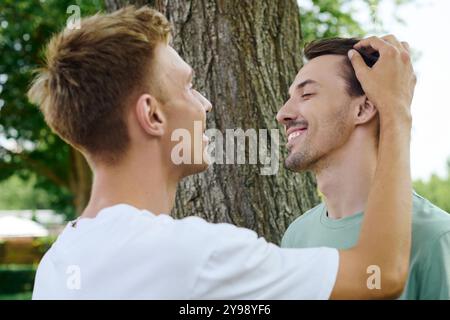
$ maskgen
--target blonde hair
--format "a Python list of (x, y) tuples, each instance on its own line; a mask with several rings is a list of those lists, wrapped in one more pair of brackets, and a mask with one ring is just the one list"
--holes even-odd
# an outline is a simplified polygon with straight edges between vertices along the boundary
[(72, 30), (66, 29), (53, 37), (46, 48), (45, 55), (45, 67), (40, 69), (28, 93), (31, 102), (38, 105), (43, 113), (47, 124), (64, 140), (75, 147), (102, 161), (113, 162), (117, 161), (128, 146), (129, 140), (125, 117), (126, 105), (133, 95), (149, 89), (152, 60), (154, 49), (159, 43), (169, 43), (171, 26), (162, 14), (145, 6), (139, 9), (129, 6), (110, 14), (98, 14), (81, 20), (81, 28)]

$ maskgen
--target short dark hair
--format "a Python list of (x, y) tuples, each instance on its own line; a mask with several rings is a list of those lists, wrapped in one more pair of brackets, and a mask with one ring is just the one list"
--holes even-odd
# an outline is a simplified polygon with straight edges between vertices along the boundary
[[(304, 55), (306, 59), (311, 60), (317, 57), (325, 55), (341, 55), (345, 57), (342, 72), (342, 76), (347, 82), (347, 91), (350, 96), (360, 96), (364, 94), (362, 87), (356, 76), (353, 68), (347, 54), (360, 39), (356, 38), (345, 38), (336, 37), (332, 38), (328, 38), (316, 40), (309, 43), (304, 47)], [(377, 59), (377, 53), (371, 54), (366, 54), (365, 52), (358, 50), (361, 54), (364, 60), (369, 67), (372, 67), (375, 63)]]

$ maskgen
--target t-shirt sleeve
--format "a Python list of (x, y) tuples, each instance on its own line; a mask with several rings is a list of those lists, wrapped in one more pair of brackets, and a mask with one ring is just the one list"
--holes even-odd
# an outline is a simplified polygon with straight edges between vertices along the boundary
[(450, 232), (446, 232), (437, 239), (428, 253), (428, 259), (424, 260), (426, 264), (423, 269), (424, 273), (422, 279), (422, 288), (419, 299), (450, 300)]
[(292, 239), (293, 234), (292, 230), (292, 226), (294, 223), (288, 227), (283, 236), (281, 241), (281, 245), (279, 245), (283, 248), (294, 248), (293, 242)]
[(267, 242), (262, 238), (258, 238), (255, 232), (230, 225), (216, 225), (214, 241), (210, 242), (211, 252), (199, 271), (193, 290), (193, 299), (328, 299), (335, 284), (339, 261), (339, 255), (337, 249), (327, 248), (285, 249)]

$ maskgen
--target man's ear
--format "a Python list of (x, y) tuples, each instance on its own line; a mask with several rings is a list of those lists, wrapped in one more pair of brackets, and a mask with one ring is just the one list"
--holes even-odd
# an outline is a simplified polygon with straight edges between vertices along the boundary
[(140, 125), (145, 132), (151, 135), (156, 136), (160, 136), (164, 135), (166, 123), (164, 115), (161, 110), (161, 107), (157, 100), (152, 96), (148, 94), (143, 94), (138, 99), (135, 107), (136, 109), (136, 114)]
[(361, 101), (358, 105), (356, 111), (355, 124), (358, 125), (370, 122), (377, 114), (378, 112), (375, 105), (365, 96), (363, 96)]

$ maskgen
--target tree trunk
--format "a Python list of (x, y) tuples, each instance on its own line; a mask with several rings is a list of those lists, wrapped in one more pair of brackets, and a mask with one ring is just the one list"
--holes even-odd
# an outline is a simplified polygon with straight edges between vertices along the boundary
[[(275, 115), (288, 96), (288, 89), (301, 64), (300, 46), (301, 40), (299, 9), (295, 0), (252, 1), (230, 0), (155, 0), (148, 3), (165, 14), (174, 26), (173, 46), (185, 61), (191, 65), (196, 72), (194, 86), (212, 102), (214, 110), (208, 115), (207, 128), (215, 128), (224, 133), (226, 129), (283, 129), (275, 121)], [(311, 174), (295, 174), (287, 171), (282, 163), (286, 153), (285, 146), (286, 140), (282, 130), (280, 130), (280, 169), (276, 175), (261, 175), (261, 165), (213, 164), (206, 172), (187, 178), (180, 184), (173, 213), (177, 218), (196, 214), (212, 222), (227, 222), (252, 229), (272, 242), (279, 243), (285, 229), (292, 220), (318, 202), (315, 182)], [(118, 2), (122, 5), (134, 1), (105, 0), (108, 10), (117, 9)]]

